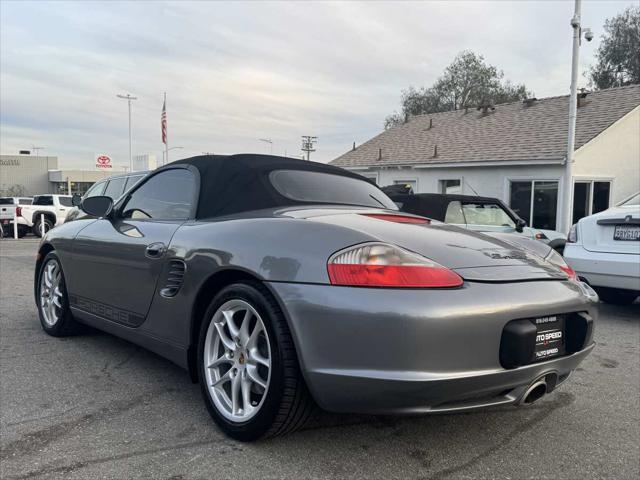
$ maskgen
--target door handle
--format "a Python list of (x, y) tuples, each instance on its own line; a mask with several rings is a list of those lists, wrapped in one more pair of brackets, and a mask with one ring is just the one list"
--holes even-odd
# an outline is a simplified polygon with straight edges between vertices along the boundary
[(165, 253), (166, 247), (164, 243), (159, 242), (153, 243), (147, 246), (145, 250), (145, 255), (149, 258), (160, 258)]

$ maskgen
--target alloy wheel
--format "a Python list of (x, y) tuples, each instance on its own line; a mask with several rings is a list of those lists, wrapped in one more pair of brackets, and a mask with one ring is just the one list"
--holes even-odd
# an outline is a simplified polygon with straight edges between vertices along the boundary
[(245, 422), (257, 414), (264, 403), (270, 383), (272, 359), (268, 334), (261, 316), (247, 301), (234, 299), (226, 302), (216, 310), (208, 328), (205, 340), (203, 357), (205, 376), (209, 393), (217, 410), (227, 419), (233, 422)]
[(54, 259), (50, 259), (43, 267), (40, 282), (40, 307), (44, 321), (47, 325), (51, 327), (55, 325), (61, 317), (63, 308), (62, 277), (62, 273), (58, 261)]

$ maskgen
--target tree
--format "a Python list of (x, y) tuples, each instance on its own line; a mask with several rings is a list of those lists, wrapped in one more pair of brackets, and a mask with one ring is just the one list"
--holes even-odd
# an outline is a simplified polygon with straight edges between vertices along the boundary
[(457, 55), (453, 61), (431, 87), (418, 89), (411, 87), (402, 91), (401, 101), (402, 113), (395, 112), (385, 118), (385, 128), (389, 128), (402, 122), (406, 116), (441, 112), (476, 106), (489, 103), (494, 104), (521, 100), (532, 95), (523, 84), (515, 85), (508, 81), (503, 81), (504, 74), (495, 67), (485, 63), (483, 56), (470, 51), (463, 51)]
[(640, 7), (629, 7), (625, 11), (613, 18), (606, 21), (604, 25), (605, 32), (602, 36), (596, 55), (597, 63), (590, 68), (589, 74), (590, 86), (597, 89), (602, 89), (640, 83)]

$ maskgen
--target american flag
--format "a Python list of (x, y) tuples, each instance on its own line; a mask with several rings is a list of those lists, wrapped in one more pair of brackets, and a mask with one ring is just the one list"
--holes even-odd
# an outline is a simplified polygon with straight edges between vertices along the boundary
[(163, 104), (163, 106), (161, 116), (161, 125), (162, 137), (162, 141), (166, 146), (167, 142), (167, 126), (166, 105), (166, 99), (165, 97)]

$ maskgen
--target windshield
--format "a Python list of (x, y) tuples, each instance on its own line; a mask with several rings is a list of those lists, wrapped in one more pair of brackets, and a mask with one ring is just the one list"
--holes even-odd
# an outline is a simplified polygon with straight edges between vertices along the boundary
[(633, 196), (629, 199), (621, 203), (620, 205), (629, 206), (633, 206), (640, 205), (640, 192)]
[(515, 223), (499, 205), (495, 204), (482, 204), (466, 203), (462, 205), (463, 213), (467, 224), (478, 225), (505, 226), (515, 228)]
[(397, 206), (378, 188), (365, 180), (327, 173), (298, 170), (279, 170), (271, 173), (269, 177), (273, 185), (280, 194), (292, 200), (311, 203), (350, 205), (362, 206), (397, 210)]
[(445, 217), (445, 223), (474, 225), (495, 226), (515, 228), (515, 223), (507, 213), (498, 204), (480, 203), (466, 203), (462, 204), (458, 201), (454, 201), (449, 204)]

